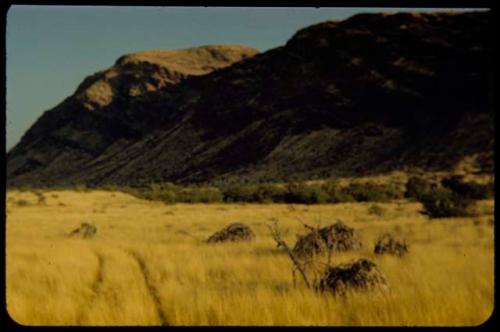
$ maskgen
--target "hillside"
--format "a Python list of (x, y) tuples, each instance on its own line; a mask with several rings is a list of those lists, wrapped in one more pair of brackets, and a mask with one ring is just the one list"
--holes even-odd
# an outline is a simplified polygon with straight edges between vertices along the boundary
[(340, 22), (327, 21), (300, 30), (283, 46), (261, 53), (249, 48), (214, 46), (197, 49), (169, 51), (148, 51), (122, 57), (109, 69), (86, 78), (73, 95), (42, 116), (7, 155), (7, 185), (63, 185), (72, 183), (134, 185), (160, 181), (172, 181), (182, 183), (210, 183), (276, 181), (291, 179), (314, 179), (332, 176), (359, 176), (413, 168), (428, 170), (452, 170), (467, 161), (473, 166), (471, 172), (493, 173), (493, 99), (492, 18), (490, 11), (458, 14), (360, 14)]

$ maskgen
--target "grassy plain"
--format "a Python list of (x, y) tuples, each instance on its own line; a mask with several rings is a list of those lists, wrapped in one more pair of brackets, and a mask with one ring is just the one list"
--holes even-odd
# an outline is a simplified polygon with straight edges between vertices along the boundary
[[(45, 202), (41, 202), (32, 192), (9, 191), (7, 195), (6, 246), (7, 309), (13, 319), (24, 325), (347, 325), (467, 326), (480, 324), (489, 317), (493, 309), (494, 253), (493, 240), (493, 200), (480, 201), (478, 217), (431, 220), (419, 213), (421, 204), (404, 200), (390, 203), (377, 203), (379, 215), (369, 212), (374, 203), (351, 203), (326, 205), (248, 204), (185, 204), (167, 205), (138, 199), (124, 193), (99, 191), (86, 192), (66, 191), (44, 191)], [(339, 219), (358, 230), (365, 246), (357, 251), (333, 255), (334, 264), (362, 257), (373, 260), (387, 276), (393, 290), (386, 294), (354, 294), (342, 300), (318, 294), (308, 289), (299, 280), (294, 288), (289, 257), (277, 248), (265, 225), (275, 218), (286, 232), (285, 239), (291, 247), (295, 242), (297, 235), (306, 231), (297, 218), (309, 223), (326, 225)], [(235, 220), (248, 224), (257, 235), (254, 242), (210, 245), (203, 242), (208, 236)], [(373, 255), (373, 244), (378, 235), (390, 231), (407, 238), (411, 251), (405, 258)], [(98, 230), (96, 236), (90, 239), (71, 238), (66, 235), (83, 222), (94, 223)]]

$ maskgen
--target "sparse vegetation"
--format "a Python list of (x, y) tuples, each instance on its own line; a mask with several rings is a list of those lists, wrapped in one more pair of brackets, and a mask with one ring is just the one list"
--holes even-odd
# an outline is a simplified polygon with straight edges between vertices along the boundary
[(339, 186), (335, 181), (327, 181), (327, 183), (314, 185), (297, 182), (292, 182), (284, 184), (265, 183), (261, 184), (244, 184), (216, 187), (183, 187), (170, 183), (151, 184), (150, 186), (137, 188), (121, 188), (121, 190), (141, 198), (149, 200), (158, 200), (169, 204), (176, 203), (217, 203), (221, 202), (232, 203), (242, 202), (247, 203), (280, 203), (303, 204), (315, 204), (336, 203), (358, 201), (386, 201), (396, 198), (401, 198), (403, 193), (390, 185), (380, 185), (372, 183), (360, 184), (354, 184), (344, 187)]

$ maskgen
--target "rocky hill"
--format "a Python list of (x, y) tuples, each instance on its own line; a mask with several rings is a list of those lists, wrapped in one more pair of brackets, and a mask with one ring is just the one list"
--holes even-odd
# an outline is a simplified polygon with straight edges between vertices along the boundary
[(74, 94), (41, 117), (7, 155), (7, 185), (63, 185), (75, 183), (133, 185), (162, 181), (185, 183), (216, 183), (268, 181), (366, 175), (416, 167), (426, 170), (451, 170), (467, 160), (472, 161), (474, 173), (493, 173), (493, 25), (491, 12), (471, 12), (459, 14), (360, 14), (340, 22), (327, 21), (299, 30), (285, 45), (262, 53), (241, 46), (217, 46), (169, 51), (148, 51), (122, 57), (109, 69), (86, 78)]

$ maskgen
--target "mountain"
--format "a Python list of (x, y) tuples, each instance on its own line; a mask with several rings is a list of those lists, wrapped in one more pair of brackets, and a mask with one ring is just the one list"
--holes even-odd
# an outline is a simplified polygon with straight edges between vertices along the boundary
[(186, 50), (148, 51), (122, 57), (109, 69), (86, 78), (73, 95), (42, 116), (7, 155), (7, 185), (49, 186), (82, 183), (89, 185), (137, 185), (158, 181), (171, 181), (181, 183), (218, 183), (314, 179), (335, 176), (360, 176), (416, 168), (432, 171), (453, 169), (468, 159), (473, 166), (473, 173), (493, 173), (493, 23), (491, 11), (461, 13), (409, 14), (359, 14), (341, 22), (327, 21), (300, 30), (284, 45), (262, 53), (240, 46), (211, 46)]

